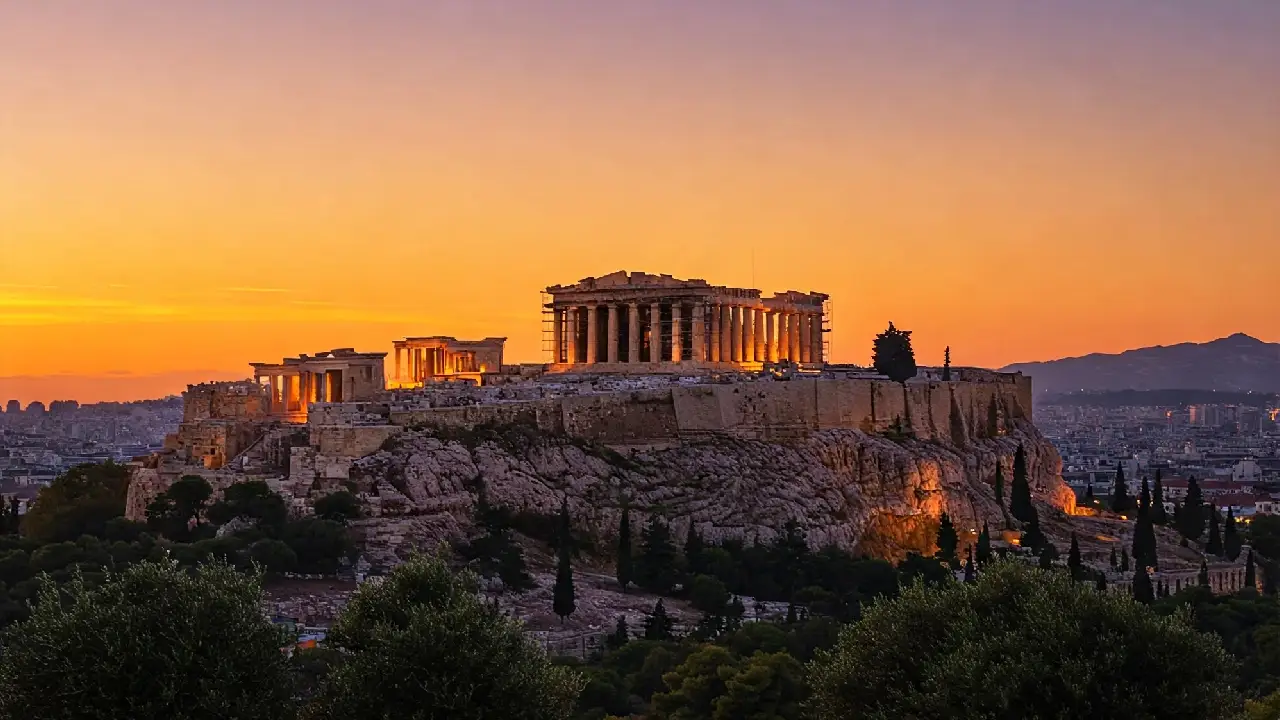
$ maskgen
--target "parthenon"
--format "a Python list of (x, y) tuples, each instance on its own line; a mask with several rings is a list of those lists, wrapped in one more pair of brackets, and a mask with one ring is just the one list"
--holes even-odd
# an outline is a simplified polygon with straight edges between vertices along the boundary
[(825, 305), (829, 295), (815, 292), (787, 291), (765, 298), (760, 290), (714, 286), (702, 279), (682, 280), (666, 275), (620, 271), (598, 278), (586, 278), (573, 285), (547, 287), (551, 300), (543, 309), (550, 314), (551, 372), (582, 372), (655, 373), (695, 370), (758, 370), (766, 363), (790, 362), (802, 366), (821, 366), (824, 362)]

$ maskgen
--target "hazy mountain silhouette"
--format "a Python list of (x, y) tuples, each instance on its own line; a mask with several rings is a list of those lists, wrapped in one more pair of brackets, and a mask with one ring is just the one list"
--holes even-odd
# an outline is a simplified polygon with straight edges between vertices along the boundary
[(1129, 350), (1118, 354), (1095, 354), (1049, 361), (1012, 364), (1003, 369), (1007, 371), (1019, 371), (1032, 376), (1036, 393), (1117, 390), (1196, 389), (1230, 391), (1280, 392), (1280, 343), (1268, 343), (1244, 334), (1238, 334), (1204, 343), (1186, 343)]

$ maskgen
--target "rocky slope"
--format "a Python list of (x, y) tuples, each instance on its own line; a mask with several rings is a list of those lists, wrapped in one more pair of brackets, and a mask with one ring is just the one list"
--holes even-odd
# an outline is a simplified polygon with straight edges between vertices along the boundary
[(481, 483), (492, 503), (534, 516), (552, 517), (566, 499), (575, 523), (604, 543), (615, 537), (624, 497), (633, 507), (633, 527), (639, 527), (650, 513), (668, 518), (679, 537), (692, 521), (707, 538), (769, 539), (791, 518), (805, 525), (812, 545), (833, 544), (892, 559), (912, 550), (931, 551), (940, 512), (949, 512), (962, 534), (988, 520), (997, 528), (1006, 520), (991, 490), (997, 461), (1003, 463), (1006, 480), (1011, 480), (1013, 457), (1019, 442), (1027, 449), (1030, 481), (1038, 499), (1064, 510), (1074, 506), (1074, 496), (1060, 479), (1061, 461), (1054, 447), (1026, 421), (1015, 421), (1006, 436), (970, 441), (963, 448), (946, 443), (891, 439), (854, 430), (826, 430), (787, 444), (723, 438), (624, 456), (604, 448), (513, 429), (466, 436), (440, 436), (428, 431), (404, 433), (396, 446), (356, 461), (350, 475), (370, 497), (374, 517), (364, 521), (374, 562), (466, 532)]

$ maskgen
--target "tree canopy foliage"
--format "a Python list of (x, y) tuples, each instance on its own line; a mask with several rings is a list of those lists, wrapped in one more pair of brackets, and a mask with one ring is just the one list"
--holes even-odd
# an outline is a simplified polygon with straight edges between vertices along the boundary
[(896, 382), (904, 382), (916, 376), (918, 371), (911, 343), (911, 331), (897, 329), (891, 321), (887, 329), (876, 336), (873, 346), (872, 364), (876, 371)]
[(87, 464), (76, 466), (59, 476), (47, 487), (41, 489), (33, 505), (22, 519), (22, 531), (25, 536), (42, 543), (52, 543), (75, 540), (84, 535), (102, 536), (108, 522), (124, 515), (129, 479), (128, 467), (109, 462), (100, 464)]

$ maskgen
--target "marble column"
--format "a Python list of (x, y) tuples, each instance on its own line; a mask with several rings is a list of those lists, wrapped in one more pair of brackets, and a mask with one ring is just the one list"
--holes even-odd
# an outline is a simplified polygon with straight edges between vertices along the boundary
[(672, 304), (671, 347), (671, 362), (678, 363), (683, 360), (683, 340), (682, 325), (683, 315), (681, 303), (677, 302)]
[(811, 362), (818, 363), (822, 363), (825, 361), (824, 354), (824, 343), (822, 321), (822, 316), (819, 312), (810, 315), (811, 349)]
[(662, 341), (661, 318), (661, 308), (660, 303), (654, 303), (650, 304), (650, 357), (649, 361), (652, 363), (658, 363), (662, 361)]
[(776, 363), (778, 361), (777, 352), (776, 314), (771, 311), (765, 310), (764, 315), (765, 345), (765, 357), (767, 361)]
[(706, 311), (706, 306), (702, 304), (695, 304), (692, 310), (693, 314), (691, 331), (692, 337), (692, 361), (697, 362), (705, 362), (707, 358), (706, 353), (705, 323)]
[(594, 364), (598, 362), (598, 309), (595, 303), (587, 306), (587, 347), (586, 362), (589, 364)]
[(710, 362), (721, 362), (721, 306), (713, 303), (710, 307), (710, 332), (708, 352)]
[(720, 360), (725, 363), (732, 362), (733, 358), (733, 344), (732, 340), (733, 330), (733, 316), (732, 307), (727, 304), (721, 304), (720, 339)]
[(628, 353), (628, 362), (634, 364), (640, 363), (641, 353), (642, 338), (640, 330), (640, 322), (638, 308), (638, 303), (633, 302), (629, 304), (628, 317), (628, 332), (629, 336)]
[(800, 342), (800, 314), (791, 311), (788, 315), (788, 333), (789, 351), (792, 362), (798, 363), (802, 361), (802, 356)]
[(764, 336), (764, 326), (765, 312), (763, 307), (756, 307), (754, 315), (755, 317), (755, 359), (756, 363), (765, 363), (769, 360), (768, 343)]
[(316, 382), (316, 403), (324, 403), (328, 401), (328, 375), (327, 371), (322, 371), (313, 375)]
[(619, 362), (619, 339), (618, 316), (618, 306), (611, 304), (607, 306), (607, 362), (611, 363), (615, 363)]
[(396, 346), (395, 351), (395, 377), (398, 383), (401, 379), (402, 368), (401, 359), (402, 348)]
[(755, 355), (755, 309), (750, 307), (742, 307), (743, 325), (742, 356), (743, 362), (753, 362), (756, 360)]
[(564, 318), (564, 311), (560, 308), (553, 308), (553, 350), (552, 363), (558, 363), (563, 362)]
[(730, 306), (730, 355), (732, 362), (741, 363), (743, 358), (742, 347), (742, 307), (736, 306)]
[(811, 322), (811, 313), (800, 313), (800, 332), (801, 358), (804, 363), (812, 363), (812, 336), (810, 328)]
[(578, 361), (578, 308), (574, 307), (569, 307), (566, 312), (568, 327), (568, 334), (566, 364), (576, 364)]

